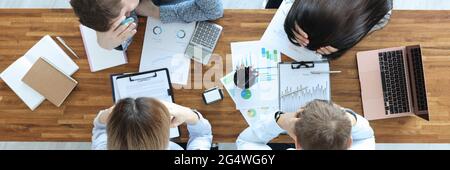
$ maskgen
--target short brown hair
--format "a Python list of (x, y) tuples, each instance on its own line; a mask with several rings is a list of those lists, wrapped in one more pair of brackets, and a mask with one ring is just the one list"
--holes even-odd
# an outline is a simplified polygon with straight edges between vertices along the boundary
[(295, 127), (295, 133), (297, 138), (297, 142), (301, 145), (302, 149), (311, 150), (343, 150), (348, 149), (348, 143), (351, 138), (351, 132), (352, 126), (350, 120), (344, 111), (336, 105), (330, 102), (320, 100), (316, 100), (306, 105), (303, 109), (298, 115), (300, 119), (296, 122)]
[(162, 150), (167, 149), (169, 141), (170, 129), (170, 115), (168, 110), (160, 101), (150, 98), (140, 98), (134, 99), (128, 98), (119, 101), (116, 105), (111, 114), (107, 124), (107, 143), (108, 149), (115, 150)]
[(79, 18), (80, 23), (88, 27), (100, 32), (105, 32), (109, 30), (111, 26), (113, 19), (119, 17), (122, 7), (121, 0), (71, 0), (70, 3), (75, 13)]

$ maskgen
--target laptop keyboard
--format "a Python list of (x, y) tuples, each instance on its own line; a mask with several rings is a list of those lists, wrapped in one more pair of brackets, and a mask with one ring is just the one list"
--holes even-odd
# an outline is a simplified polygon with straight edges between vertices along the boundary
[(414, 73), (415, 77), (416, 91), (419, 111), (428, 110), (427, 99), (425, 86), (424, 71), (422, 61), (421, 49), (419, 48), (413, 48), (411, 51), (413, 64), (414, 66)]
[(403, 56), (403, 53), (400, 49), (399, 51), (383, 52), (379, 53), (379, 57), (381, 73), (382, 82), (386, 115), (392, 114), (405, 113), (410, 111), (409, 104), (407, 89), (407, 84), (406, 80), (405, 67)]

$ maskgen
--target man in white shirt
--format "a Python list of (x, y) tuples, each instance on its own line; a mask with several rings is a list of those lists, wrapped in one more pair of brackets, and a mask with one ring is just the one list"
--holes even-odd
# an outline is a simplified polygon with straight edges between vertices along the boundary
[(360, 150), (375, 150), (375, 139), (373, 130), (366, 119), (350, 110), (342, 108), (337, 105), (327, 101), (315, 100), (299, 110), (298, 112), (292, 113), (288, 113), (278, 112), (273, 116), (266, 117), (262, 122), (246, 129), (240, 134), (236, 142), (238, 150), (268, 150), (272, 149), (267, 144), (273, 139), (277, 137), (283, 132), (287, 132), (294, 141), (297, 150), (343, 150), (347, 149)]
[(189, 139), (186, 150), (210, 150), (213, 136), (210, 123), (197, 111), (176, 104), (160, 101), (150, 98), (142, 98), (134, 99), (128, 98), (120, 101), (114, 106), (109, 109), (102, 110), (94, 120), (94, 124), (92, 140), (92, 149), (97, 150), (104, 150), (108, 149), (115, 150), (183, 150), (183, 148), (174, 142), (169, 141), (169, 131), (170, 127), (176, 127), (186, 122), (189, 133)]

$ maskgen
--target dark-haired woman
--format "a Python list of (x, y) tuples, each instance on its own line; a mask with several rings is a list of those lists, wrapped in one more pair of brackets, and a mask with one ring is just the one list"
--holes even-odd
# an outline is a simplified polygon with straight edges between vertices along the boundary
[(393, 4), (392, 0), (303, 0), (295, 0), (285, 21), (284, 27), (290, 41), (297, 45), (305, 47), (322, 55), (326, 58), (333, 59), (341, 56), (346, 51), (354, 46), (359, 42), (367, 35), (386, 26), (390, 18)]

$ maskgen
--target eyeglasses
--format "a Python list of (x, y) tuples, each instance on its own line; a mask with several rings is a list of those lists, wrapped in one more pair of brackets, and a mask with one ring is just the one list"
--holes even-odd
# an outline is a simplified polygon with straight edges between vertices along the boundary
[(296, 63), (292, 63), (291, 68), (293, 69), (308, 68), (314, 68), (315, 65), (314, 62), (294, 62)]

